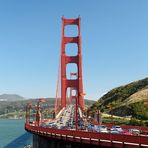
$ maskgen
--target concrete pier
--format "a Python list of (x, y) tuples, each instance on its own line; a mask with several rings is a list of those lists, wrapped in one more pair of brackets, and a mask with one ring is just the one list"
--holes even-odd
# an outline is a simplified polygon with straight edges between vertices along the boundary
[(72, 146), (74, 145), (74, 144), (61, 140), (59, 140), (48, 138), (41, 136), (37, 135), (33, 135), (33, 148), (77, 148)]
[(105, 148), (107, 147), (92, 145), (93, 144), (88, 144), (73, 142), (62, 140), (52, 138), (48, 138), (41, 136), (37, 135), (33, 135), (33, 148), (95, 148), (102, 147), (100, 148)]

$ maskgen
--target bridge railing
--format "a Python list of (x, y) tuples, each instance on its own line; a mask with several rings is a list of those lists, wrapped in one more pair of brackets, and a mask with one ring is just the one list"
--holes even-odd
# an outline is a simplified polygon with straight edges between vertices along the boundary
[(125, 143), (130, 143), (143, 144), (148, 145), (148, 136), (134, 136), (128, 135), (114, 134), (102, 133), (98, 133), (82, 131), (66, 130), (57, 129), (51, 128), (47, 128), (35, 126), (27, 124), (25, 125), (25, 129), (31, 132), (39, 133), (47, 135), (49, 134), (53, 134), (62, 136), (66, 135), (64, 136), (72, 136), (74, 139), (74, 137), (85, 138), (89, 140), (93, 139), (104, 140), (108, 140), (112, 142), (113, 141), (118, 141), (123, 143), (127, 142)]

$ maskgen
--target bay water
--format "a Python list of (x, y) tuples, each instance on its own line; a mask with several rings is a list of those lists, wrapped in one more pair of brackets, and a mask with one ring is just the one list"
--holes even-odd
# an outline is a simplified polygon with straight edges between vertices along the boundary
[(0, 119), (0, 148), (24, 148), (24, 145), (28, 144), (32, 145), (32, 136), (31, 134), (26, 132), (24, 129), (24, 122), (26, 121), (22, 120), (5, 119)]

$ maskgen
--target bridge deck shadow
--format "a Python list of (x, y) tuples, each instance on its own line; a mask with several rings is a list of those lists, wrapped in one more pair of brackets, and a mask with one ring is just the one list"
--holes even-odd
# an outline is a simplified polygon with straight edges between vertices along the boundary
[(5, 146), (3, 147), (6, 148), (22, 148), (25, 146), (23, 145), (30, 144), (32, 143), (32, 134), (31, 134), (27, 132), (25, 132), (25, 133), (15, 139)]

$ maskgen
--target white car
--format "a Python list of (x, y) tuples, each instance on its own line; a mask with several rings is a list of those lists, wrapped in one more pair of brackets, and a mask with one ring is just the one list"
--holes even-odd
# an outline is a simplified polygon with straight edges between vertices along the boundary
[(95, 125), (94, 127), (94, 131), (104, 133), (109, 133), (109, 132), (106, 126), (104, 125)]
[(128, 132), (134, 135), (140, 135), (140, 130), (138, 129), (133, 129), (135, 128), (127, 130), (130, 131)]
[(123, 132), (123, 130), (120, 126), (116, 125), (114, 126), (112, 126), (111, 131), (112, 134), (112, 130), (113, 131)]
[(47, 127), (51, 127), (56, 125), (56, 123), (52, 122), (50, 123), (49, 123), (45, 126)]
[(115, 134), (120, 134), (120, 132), (116, 130), (110, 130), (110, 133)]

